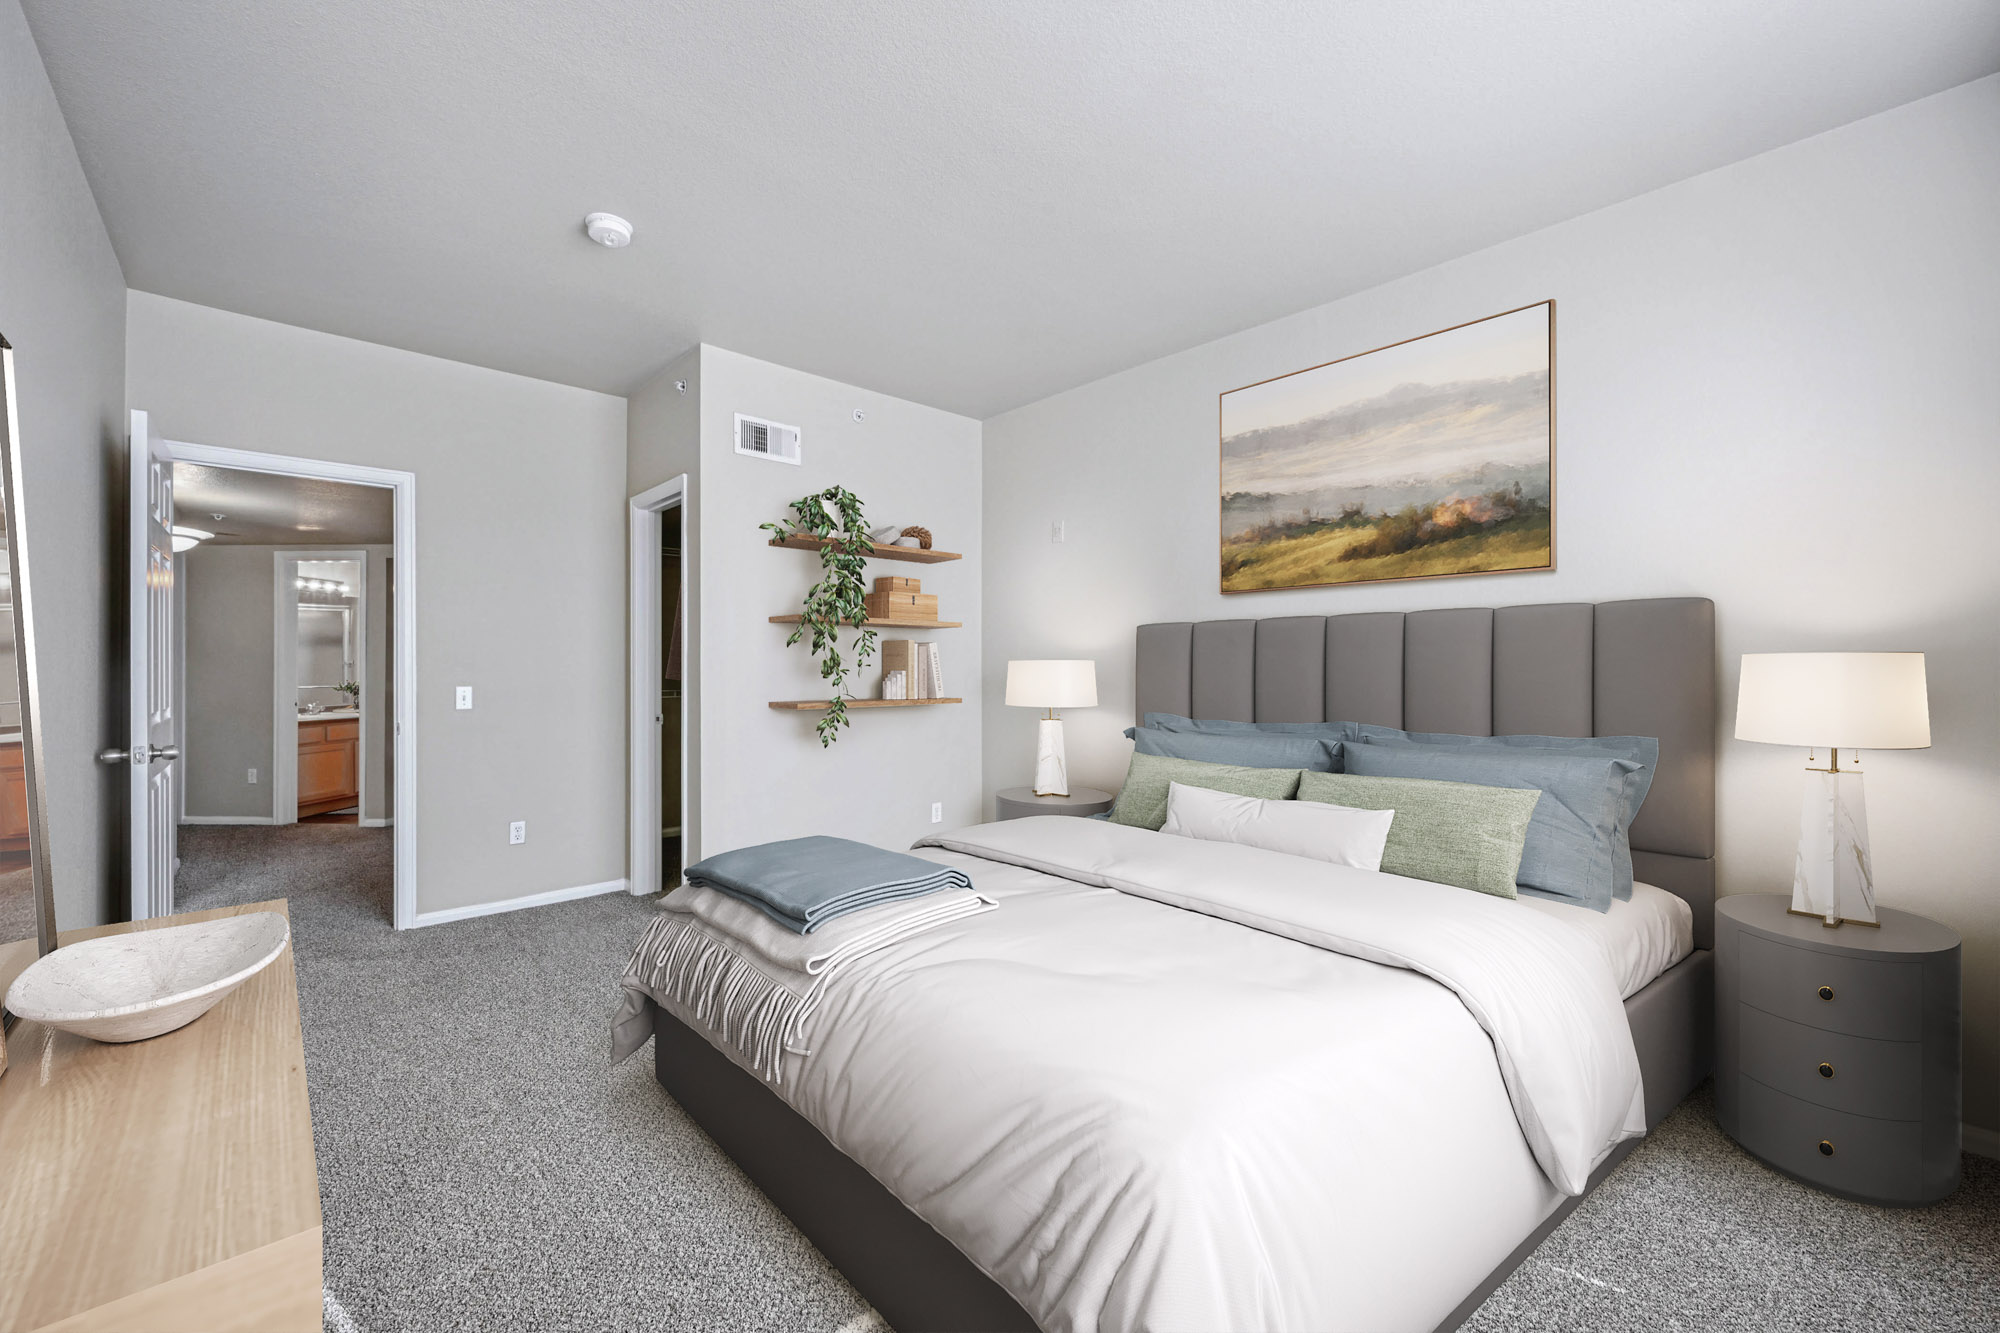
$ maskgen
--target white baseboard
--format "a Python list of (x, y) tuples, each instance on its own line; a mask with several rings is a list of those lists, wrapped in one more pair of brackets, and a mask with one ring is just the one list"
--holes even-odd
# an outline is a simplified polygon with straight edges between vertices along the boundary
[(363, 818), (358, 821), (360, 827), (376, 828), (392, 826), (393, 820), (386, 818), (375, 817), (371, 818)]
[(1964, 1151), (1992, 1159), (2000, 1159), (2000, 1131), (1962, 1124), (1962, 1146)]
[(183, 825), (273, 825), (275, 821), (272, 816), (237, 816), (227, 815), (211, 816), (182, 814), (178, 822)]
[(613, 880), (559, 889), (510, 899), (417, 913), (412, 924), (419, 927), (435, 925), (479, 916), (508, 912), (609, 893), (624, 891), (629, 886), (625, 877)]

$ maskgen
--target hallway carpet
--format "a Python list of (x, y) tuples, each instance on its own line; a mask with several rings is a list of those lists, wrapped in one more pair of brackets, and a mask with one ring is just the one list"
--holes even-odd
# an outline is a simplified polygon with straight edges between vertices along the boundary
[[(650, 1049), (607, 1071), (607, 1025), (616, 977), (653, 906), (614, 894), (399, 933), (390, 930), (388, 830), (308, 826), (183, 828), (179, 905), (184, 910), (282, 896), (291, 900), (326, 1232), (327, 1329), (334, 1333), (431, 1333), (435, 1330), (838, 1331), (881, 1329), (873, 1311), (653, 1083)], [(1470, 1319), (1476, 1333), (1638, 1333), (1653, 1330), (1990, 1330), (2000, 1326), (2000, 1163), (1969, 1156), (1959, 1194), (1928, 1210), (1886, 1210), (1848, 1203), (1805, 1188), (1755, 1163), (1718, 1133), (1705, 1087), (1633, 1154)]]

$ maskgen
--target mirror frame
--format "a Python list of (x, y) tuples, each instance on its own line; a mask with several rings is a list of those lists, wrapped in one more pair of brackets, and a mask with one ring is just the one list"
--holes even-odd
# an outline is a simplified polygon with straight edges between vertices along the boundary
[[(30, 860), (38, 926), (38, 955), (45, 955), (57, 948), (57, 929), (48, 841), (44, 742), (29, 568), (28, 541), (22, 498), (24, 469), (20, 449), (13, 346), (0, 334), (0, 397), (4, 397), (4, 415), (0, 415), (0, 503), (4, 503), (4, 520), (11, 585), (11, 611), (15, 640)], [(11, 1028), (14, 1016), (6, 1013), (1, 1021)]]

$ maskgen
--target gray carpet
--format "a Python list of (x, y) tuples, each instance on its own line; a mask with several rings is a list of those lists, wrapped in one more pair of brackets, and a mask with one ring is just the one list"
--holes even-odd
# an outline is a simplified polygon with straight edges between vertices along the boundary
[(615, 1070), (606, 1070), (613, 987), (652, 907), (623, 893), (398, 933), (390, 928), (390, 831), (324, 825), (287, 828), (194, 826), (182, 829), (176, 903), (182, 911), (282, 896), (290, 900), (323, 1207), (329, 1333), (442, 1333), (446, 1330), (793, 1330), (830, 1333), (871, 1314), (865, 1302), (652, 1081), (649, 1048)]
[[(654, 1084), (648, 1050), (607, 1074), (605, 1024), (617, 974), (650, 909), (647, 901), (614, 895), (396, 934), (389, 927), (389, 841), (385, 830), (324, 827), (183, 829), (179, 905), (185, 910), (284, 895), (291, 899), (326, 1230), (327, 1327), (334, 1333), (451, 1330), (857, 1330), (881, 1327), (867, 1305)], [(1988, 1330), (2000, 1328), (2000, 1163), (1968, 1157), (1965, 1186), (1945, 1205), (1906, 1212), (1850, 1204), (1799, 1186), (1740, 1153), (1716, 1130), (1705, 1090), (1676, 1112), (1494, 1295), (1466, 1326), (1478, 1333), (1613, 1333), (1620, 1330)]]

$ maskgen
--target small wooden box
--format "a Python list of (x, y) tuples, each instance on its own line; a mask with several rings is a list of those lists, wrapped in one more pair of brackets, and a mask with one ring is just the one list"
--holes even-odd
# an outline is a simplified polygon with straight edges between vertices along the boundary
[(874, 579), (874, 590), (875, 594), (896, 593), (905, 593), (913, 594), (921, 592), (921, 580), (917, 578), (896, 576), (879, 576)]
[(869, 618), (886, 620), (929, 621), (938, 619), (938, 598), (934, 595), (915, 593), (894, 593), (876, 592), (865, 595), (864, 602)]

